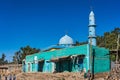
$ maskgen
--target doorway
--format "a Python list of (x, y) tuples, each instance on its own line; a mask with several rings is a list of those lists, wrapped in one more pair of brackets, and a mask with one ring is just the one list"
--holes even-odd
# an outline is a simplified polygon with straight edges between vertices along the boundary
[(38, 63), (38, 71), (41, 72), (43, 71), (44, 61), (44, 60), (40, 61)]
[(66, 71), (71, 72), (72, 70), (72, 64), (71, 59), (67, 57), (67, 58), (62, 59), (64, 58), (59, 59), (59, 61), (54, 63), (57, 65), (56, 66), (56, 72), (62, 72)]

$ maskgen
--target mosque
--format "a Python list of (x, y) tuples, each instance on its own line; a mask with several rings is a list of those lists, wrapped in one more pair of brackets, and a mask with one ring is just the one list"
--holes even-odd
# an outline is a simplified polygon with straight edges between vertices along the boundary
[(96, 46), (96, 37), (95, 30), (96, 26), (95, 21), (95, 17), (93, 11), (91, 11), (89, 17), (89, 25), (88, 27), (89, 29), (88, 44), (78, 46), (74, 46), (74, 42), (72, 38), (70, 36), (66, 35), (61, 38), (60, 39), (58, 45), (53, 45), (55, 46), (50, 47), (43, 51), (42, 52), (30, 55), (27, 55), (25, 59), (23, 60), (22, 64), (22, 68), (24, 72), (42, 72), (46, 73), (61, 72), (66, 72), (64, 71), (73, 72), (77, 72), (81, 71), (85, 69), (86, 71), (90, 70), (90, 71), (95, 73), (108, 72), (110, 71), (110, 61), (109, 50), (102, 47), (100, 47)]

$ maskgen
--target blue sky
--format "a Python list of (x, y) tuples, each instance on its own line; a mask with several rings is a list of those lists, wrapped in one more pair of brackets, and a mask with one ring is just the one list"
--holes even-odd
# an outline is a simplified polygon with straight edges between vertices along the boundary
[(104, 32), (113, 30), (116, 27), (120, 27), (120, 11), (119, 7), (120, 1), (118, 0), (0, 0), (0, 54), (5, 53), (9, 59), (13, 56), (14, 52), (16, 52), (21, 47), (25, 47), (23, 46), (29, 45), (32, 47), (38, 48), (42, 49), (54, 44), (58, 43), (60, 38), (65, 35), (66, 31), (70, 37), (71, 36), (76, 42), (76, 40), (81, 42), (83, 41), (87, 41), (88, 31), (88, 18), (90, 11), (90, 4), (91, 6), (92, 4), (95, 15), (97, 27), (96, 26), (96, 31), (97, 35), (103, 35)]

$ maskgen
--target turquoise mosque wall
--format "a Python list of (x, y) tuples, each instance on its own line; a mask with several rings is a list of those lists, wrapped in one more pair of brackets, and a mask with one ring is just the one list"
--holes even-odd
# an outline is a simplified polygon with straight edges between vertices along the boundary
[(34, 60), (34, 56), (37, 56), (38, 60), (43, 60), (41, 59), (49, 60), (53, 58), (59, 58), (65, 56), (73, 55), (82, 54), (86, 54), (87, 52), (87, 45), (83, 45), (81, 46), (74, 47), (68, 48), (66, 48), (58, 50), (50, 51), (37, 53), (35, 54), (26, 56), (26, 61), (29, 62), (33, 62)]
[(108, 50), (104, 48), (102, 48), (94, 47), (94, 52), (95, 50), (94, 55), (94, 60), (95, 58), (94, 63), (94, 67), (95, 73), (104, 72), (109, 72), (110, 70), (110, 59), (109, 50)]
[[(73, 61), (62, 61), (61, 60), (61, 64), (60, 63), (60, 62), (56, 63), (58, 62), (53, 62), (50, 60), (54, 59), (58, 59), (69, 56), (78, 55), (85, 55), (84, 59), (83, 60), (83, 68), (81, 69), (85, 68), (87, 72), (89, 69), (92, 70), (92, 63), (90, 62), (91, 58), (90, 55), (91, 57), (90, 52), (90, 45), (86, 44), (87, 45), (75, 46), (77, 47), (66, 48), (58, 50), (50, 51), (46, 52), (42, 52), (31, 55), (26, 56), (25, 63), (26, 61), (25, 72), (37, 72), (39, 71), (39, 67), (38, 63), (39, 61), (43, 61), (43, 64), (40, 66), (44, 66), (43, 67), (41, 71), (42, 72), (53, 72), (53, 67), (54, 69), (53, 65), (56, 65), (56, 67), (57, 65), (56, 70), (61, 71), (67, 71), (74, 72), (78, 72), (80, 68), (81, 67), (77, 65), (79, 64), (76, 64), (74, 59), (71, 60)], [(93, 53), (95, 54), (94, 61), (94, 73), (105, 72), (109, 71), (110, 69), (110, 61), (109, 57), (108, 53), (109, 55), (109, 50), (105, 49), (106, 48), (101, 48), (93, 46), (92, 47), (92, 55)], [(37, 57), (38, 62), (35, 62), (34, 58), (35, 58), (36, 55)], [(29, 68), (28, 64), (29, 62), (31, 66), (30, 67), (30, 71)], [(62, 65), (63, 66), (59, 66), (59, 65)], [(103, 67), (100, 66), (105, 66)]]

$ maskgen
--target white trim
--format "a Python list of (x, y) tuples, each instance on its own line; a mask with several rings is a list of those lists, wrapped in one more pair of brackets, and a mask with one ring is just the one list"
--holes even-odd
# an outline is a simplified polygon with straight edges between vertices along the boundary
[(87, 57), (86, 55), (87, 60), (87, 64), (88, 70), (90, 69), (89, 58), (90, 60), (89, 49), (89, 44), (87, 44)]

